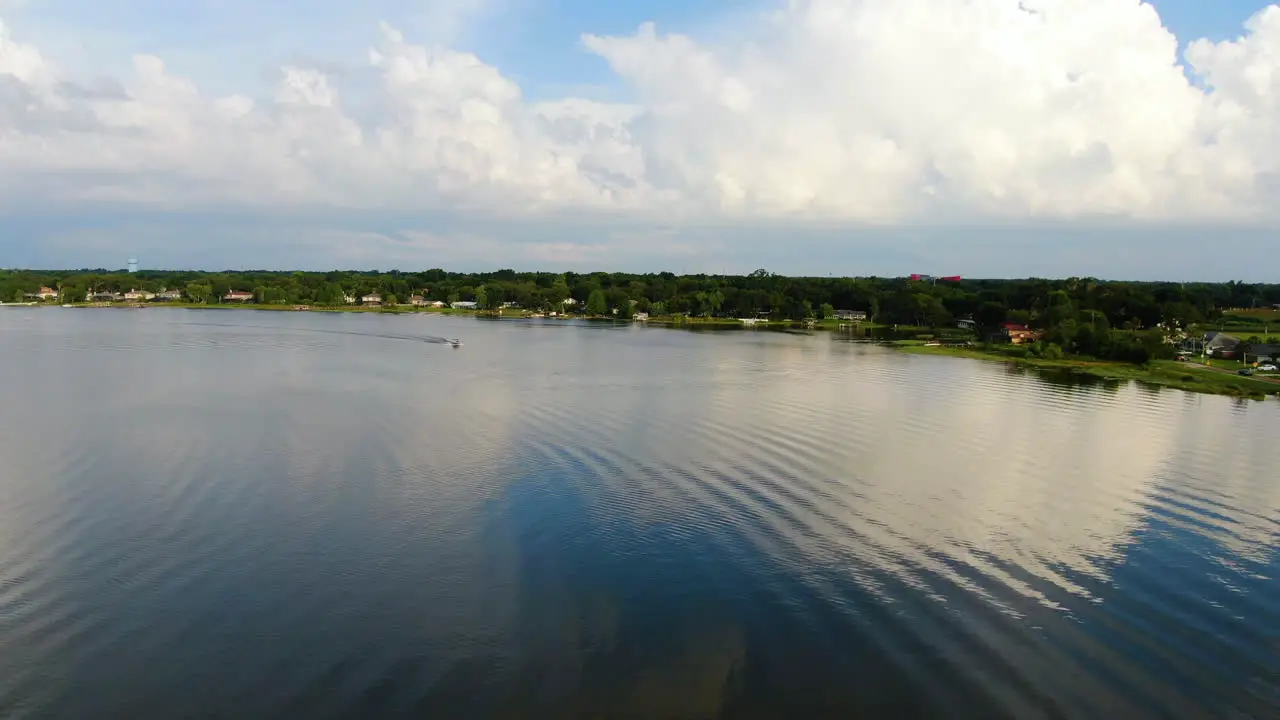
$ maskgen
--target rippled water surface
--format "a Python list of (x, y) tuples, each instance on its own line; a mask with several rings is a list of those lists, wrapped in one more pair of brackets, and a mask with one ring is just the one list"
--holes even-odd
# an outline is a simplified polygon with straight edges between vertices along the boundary
[[(1125, 385), (1068, 386), (975, 361), (901, 355), (827, 334), (725, 333), (437, 317), (211, 311), (6, 308), (0, 321), (0, 718), (527, 717), (1276, 717), (1280, 710), (1280, 406)], [(423, 341), (460, 336), (462, 349)]]

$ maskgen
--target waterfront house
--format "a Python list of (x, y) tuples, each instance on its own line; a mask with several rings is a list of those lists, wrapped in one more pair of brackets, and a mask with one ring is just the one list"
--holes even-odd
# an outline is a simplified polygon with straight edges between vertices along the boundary
[(92, 302), (112, 302), (119, 301), (124, 298), (120, 295), (115, 293), (103, 291), (97, 291), (87, 294), (87, 301)]
[(1217, 358), (1230, 359), (1236, 357), (1240, 340), (1235, 337), (1219, 331), (1210, 331), (1204, 335), (1204, 351), (1206, 355)]
[(411, 305), (415, 307), (424, 307), (428, 305), (427, 300), (423, 296), (419, 295), (411, 295), (409, 299)]
[(1252, 345), (1247, 348), (1247, 356), (1245, 359), (1250, 362), (1274, 362), (1280, 360), (1280, 344), (1263, 344), (1261, 343)]
[(223, 296), (223, 301), (232, 302), (246, 302), (251, 301), (255, 298), (253, 292), (237, 291), (230, 291)]
[(859, 322), (865, 322), (868, 316), (867, 312), (859, 310), (838, 310), (835, 311), (834, 316), (837, 320)]
[(36, 294), (41, 300), (46, 300), (53, 299), (58, 297), (58, 291), (52, 288), (42, 286)]
[(162, 290), (162, 292), (156, 293), (153, 299), (157, 301), (178, 301), (182, 299), (182, 293), (178, 290)]
[(155, 294), (145, 291), (139, 291), (135, 289), (131, 289), (130, 291), (124, 294), (124, 300), (128, 302), (141, 302), (149, 300), (155, 297)]
[(433, 301), (429, 303), (430, 307), (437, 308), (443, 308), (447, 305), (445, 302), (437, 300), (438, 301)]
[(361, 297), (361, 304), (365, 306), (376, 306), (382, 304), (382, 296), (378, 293), (371, 293)]
[(1001, 326), (1000, 335), (1002, 339), (1016, 345), (1025, 343), (1034, 342), (1040, 339), (1041, 333), (1035, 331), (1024, 325), (1016, 323), (1005, 323)]
[(452, 309), (459, 309), (472, 310), (477, 308), (478, 304), (473, 301), (459, 301), (451, 304)]

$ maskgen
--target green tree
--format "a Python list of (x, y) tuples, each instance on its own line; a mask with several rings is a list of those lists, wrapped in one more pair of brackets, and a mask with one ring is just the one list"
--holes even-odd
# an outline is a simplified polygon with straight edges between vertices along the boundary
[(185, 291), (187, 296), (192, 302), (202, 304), (207, 303), (211, 296), (213, 291), (211, 285), (205, 283), (193, 282), (187, 284)]
[(829, 303), (821, 303), (819, 310), (819, 319), (826, 319), (833, 318), (835, 314), (835, 308)]
[(395, 306), (398, 302), (398, 297), (394, 294), (388, 294), (383, 297), (383, 306)]
[(345, 293), (342, 287), (338, 283), (332, 282), (324, 284), (316, 294), (315, 299), (317, 304), (332, 306), (336, 306), (344, 304), (345, 300)]
[(564, 301), (570, 297), (570, 290), (565, 275), (562, 274), (557, 276), (551, 286), (546, 293), (546, 299), (551, 308), (556, 311), (560, 311), (564, 309)]
[(974, 316), (975, 324), (984, 331), (991, 332), (1004, 323), (1008, 315), (1008, 310), (1004, 304), (996, 301), (982, 302)]
[(475, 301), (477, 304), (478, 309), (485, 310), (490, 309), (489, 304), (489, 295), (487, 287), (482, 285), (475, 289)]
[(596, 289), (589, 294), (586, 307), (586, 311), (588, 315), (599, 316), (606, 314), (608, 310), (607, 305), (606, 296), (602, 290)]
[(1253, 343), (1250, 341), (1241, 341), (1237, 347), (1237, 355), (1242, 363), (1247, 363), (1249, 356), (1253, 354)]
[(717, 288), (708, 293), (706, 297), (706, 311), (704, 314), (713, 316), (718, 314), (724, 302), (725, 298), (724, 294)]
[(1033, 321), (1033, 315), (1029, 310), (1023, 309), (1012, 309), (1007, 312), (1007, 318), (1008, 322), (1015, 323), (1027, 326), (1031, 325)]

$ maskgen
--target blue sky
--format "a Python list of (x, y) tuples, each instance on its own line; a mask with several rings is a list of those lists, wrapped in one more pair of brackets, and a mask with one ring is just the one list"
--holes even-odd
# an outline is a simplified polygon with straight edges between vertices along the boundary
[[(10, 15), (12, 23), (29, 32), (41, 47), (56, 48), (57, 54), (86, 63), (126, 71), (130, 54), (144, 51), (162, 56), (178, 71), (215, 92), (243, 92), (248, 88), (268, 89), (270, 73), (278, 64), (301, 58), (360, 65), (383, 20), (418, 38), (434, 38), (439, 26), (432, 21), (431, 3), (411, 0), (312, 0), (196, 0), (189, 2), (159, 0), (27, 0), (21, 11)], [(582, 33), (628, 34), (644, 22), (654, 21), (670, 32), (694, 32), (715, 27), (733, 15), (751, 11), (752, 4), (722, 0), (592, 2), (588, 0), (485, 0), (453, 3), (477, 7), (472, 13), (460, 12), (462, 27), (446, 30), (443, 40), (475, 53), (519, 80), (533, 97), (587, 85), (609, 87), (614, 92), (624, 92), (603, 62), (584, 53), (579, 40)]]
[[(359, 64), (382, 19), (415, 35), (430, 35), (429, 3), (411, 0), (312, 0), (195, 0), (188, 2), (160, 0), (23, 0), (20, 11), (8, 14), (9, 20), (31, 33), (40, 46), (56, 47), (60, 55), (124, 69), (133, 52), (151, 52), (166, 58), (180, 72), (219, 92), (242, 92), (249, 86), (265, 87), (273, 67), (299, 57)], [(668, 32), (706, 34), (729, 31), (733, 18), (771, 7), (771, 3), (727, 0), (619, 0), (489, 0), (461, 32), (458, 43), (517, 78), (533, 96), (586, 85), (609, 88), (613, 93), (626, 94), (603, 62), (585, 55), (578, 40), (582, 33), (626, 34), (650, 20)], [(1259, 0), (1153, 0), (1166, 27), (1185, 43), (1200, 36), (1219, 41), (1240, 35), (1243, 21), (1269, 3)]]
[[(748, 271), (761, 266), (788, 272), (856, 274), (957, 271), (967, 274), (1269, 279), (1266, 267), (1242, 258), (1269, 249), (1280, 166), (1279, 86), (1259, 87), (1280, 35), (1280, 11), (1247, 32), (1243, 22), (1269, 5), (1255, 0), (1158, 0), (1159, 21), (1178, 38), (1177, 56), (1166, 52), (1161, 29), (1131, 0), (1024, 0), (1024, 16), (1012, 0), (982, 0), (963, 15), (948, 0), (812, 0), (787, 9), (787, 2), (519, 0), (192, 0), (0, 0), (11, 49), (1, 53), (0, 117), (20, 139), (0, 148), (0, 188), (8, 189), (0, 266), (107, 266), (132, 253), (171, 267), (495, 266)], [(139, 53), (163, 59), (164, 71), (134, 66)], [(251, 97), (251, 110), (232, 110), (223, 97)], [(101, 95), (118, 86), (127, 104)], [(383, 20), (403, 35), (397, 40), (379, 28)], [(1169, 64), (1185, 62), (1187, 82)], [(1264, 122), (1245, 122), (1241, 106)], [(301, 71), (282, 80), (282, 65)]]

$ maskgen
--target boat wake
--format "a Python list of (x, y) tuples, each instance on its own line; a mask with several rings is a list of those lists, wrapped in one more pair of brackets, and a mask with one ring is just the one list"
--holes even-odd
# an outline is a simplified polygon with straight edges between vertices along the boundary
[(407, 335), (384, 333), (372, 333), (344, 330), (262, 325), (249, 325), (237, 323), (216, 323), (190, 322), (179, 324), (186, 325), (231, 328), (235, 329), (248, 328), (281, 331), (286, 332), (318, 333), (337, 335), (354, 336), (427, 343), (460, 346), (461, 342), (456, 339), (451, 339), (440, 336), (428, 335)]

